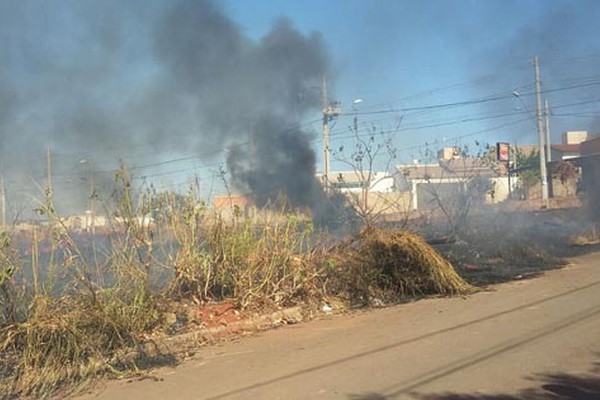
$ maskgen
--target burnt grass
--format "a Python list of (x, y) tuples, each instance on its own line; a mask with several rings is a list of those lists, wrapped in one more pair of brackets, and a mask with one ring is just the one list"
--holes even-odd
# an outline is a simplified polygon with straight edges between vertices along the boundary
[[(461, 276), (472, 285), (481, 286), (540, 276), (546, 271), (563, 267), (569, 264), (569, 258), (593, 252), (600, 251), (600, 244), (574, 245), (572, 238), (590, 233), (592, 225), (584, 210), (580, 208), (567, 209), (525, 210), (503, 210), (492, 213), (478, 213), (470, 217), (468, 226), (460, 232), (446, 239), (433, 244), (434, 248), (450, 261)], [(429, 229), (422, 234), (435, 238), (435, 234)]]

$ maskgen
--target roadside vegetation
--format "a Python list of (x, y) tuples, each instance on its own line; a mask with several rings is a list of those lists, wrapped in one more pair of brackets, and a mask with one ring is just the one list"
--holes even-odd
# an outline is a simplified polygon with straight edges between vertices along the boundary
[[(490, 283), (468, 277), (474, 259), (479, 268), (503, 256), (507, 264), (526, 260), (532, 265), (560, 265), (541, 250), (518, 242), (516, 231), (504, 236), (500, 226), (479, 221), (472, 215), (466, 216), (450, 238), (432, 230), (431, 220), (419, 227), (419, 216), (410, 224), (407, 216), (402, 216), (396, 226), (383, 224), (363, 209), (363, 228), (354, 233), (340, 237), (315, 228), (308, 212), (256, 210), (251, 214), (233, 205), (226, 213), (218, 213), (206, 206), (192, 185), (186, 195), (156, 192), (152, 187), (134, 192), (126, 167), (122, 167), (117, 175), (113, 197), (104, 203), (104, 213), (109, 215), (108, 228), (97, 228), (85, 233), (75, 232), (55, 210), (49, 192), (36, 210), (49, 224), (28, 233), (9, 231), (0, 233), (0, 399), (41, 398), (76, 391), (101, 376), (129, 376), (155, 363), (172, 362), (177, 354), (147, 354), (144, 346), (178, 332), (187, 325), (187, 329), (203, 329), (203, 321), (192, 321), (182, 309), (226, 302), (239, 313), (265, 313), (296, 305), (318, 313), (325, 304), (341, 309), (397, 303), (425, 296), (468, 294), (477, 289), (469, 283)], [(487, 255), (473, 243), (486, 243), (490, 251)], [(496, 226), (498, 230), (488, 236), (484, 226)], [(408, 225), (420, 234), (406, 230)]]

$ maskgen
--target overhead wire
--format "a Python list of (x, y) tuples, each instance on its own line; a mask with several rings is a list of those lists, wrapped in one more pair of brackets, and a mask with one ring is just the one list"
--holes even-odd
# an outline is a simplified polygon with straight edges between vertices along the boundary
[[(476, 105), (512, 98), (513, 93), (502, 92), (474, 99), (463, 101), (439, 103), (419, 106), (376, 109), (341, 114), (339, 118), (375, 115), (397, 114), (389, 119), (384, 118), (368, 122), (372, 123), (378, 123), (395, 120), (403, 114), (414, 112), (423, 112), (428, 113), (438, 110), (444, 110), (467, 106)], [(217, 148), (213, 151), (165, 160), (134, 164), (127, 169), (136, 171), (156, 167), (160, 167), (183, 162), (196, 161), (233, 148), (242, 148), (248, 146), (250, 142), (246, 141), (225, 147)], [(519, 115), (523, 112), (517, 112), (478, 117), (465, 118), (457, 117), (449, 121), (430, 124), (424, 124), (412, 126), (401, 126), (401, 131), (426, 129), (470, 122), (475, 122)], [(552, 85), (541, 92), (545, 94), (595, 86), (600, 85), (600, 80), (596, 80), (599, 75), (592, 75), (561, 80), (553, 83), (568, 83), (570, 84), (555, 87)], [(151, 174), (142, 174), (138, 179), (146, 179), (209, 168), (223, 163), (214, 163), (188, 168), (179, 168), (174, 170)], [(408, 96), (404, 99), (415, 98), (439, 91), (456, 88), (462, 85), (470, 84), (477, 81), (477, 79), (467, 83), (457, 84), (427, 91), (412, 96)], [(295, 124), (283, 130), (282, 132), (305, 127), (320, 122), (323, 118), (319, 118), (302, 123)], [(564, 105), (553, 106), (552, 109), (595, 103), (598, 99)], [(355, 134), (344, 136), (336, 132), (332, 132), (331, 137), (335, 140), (353, 137)], [(453, 140), (489, 131), (488, 129), (465, 135), (457, 135), (447, 140)], [(118, 169), (103, 169), (94, 170), (94, 174), (115, 173)], [(68, 172), (60, 173), (52, 176), (82, 175), (78, 172)], [(555, 116), (577, 116), (576, 114), (560, 113)], [(524, 92), (519, 96), (531, 96), (536, 92)], [(523, 121), (519, 120), (500, 126), (507, 126)], [(520, 89), (530, 88), (532, 84), (520, 86)], [(319, 140), (315, 138), (311, 142)], [(495, 127), (490, 130), (499, 129)], [(398, 129), (387, 132), (393, 132)]]

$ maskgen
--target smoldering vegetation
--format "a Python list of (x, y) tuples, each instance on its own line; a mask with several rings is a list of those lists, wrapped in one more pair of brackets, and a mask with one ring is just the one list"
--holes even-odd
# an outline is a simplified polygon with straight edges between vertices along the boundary
[(482, 286), (519, 279), (525, 279), (540, 276), (546, 271), (567, 266), (569, 258), (598, 250), (598, 220), (590, 217), (592, 211), (584, 197), (584, 205), (568, 206), (552, 206), (547, 209), (541, 209), (537, 203), (533, 205), (527, 202), (513, 201), (502, 204), (473, 207), (457, 229), (448, 230), (448, 223), (444, 216), (435, 212), (424, 215), (412, 221), (411, 228), (425, 237), (443, 256), (449, 260), (463, 278), (473, 285)]

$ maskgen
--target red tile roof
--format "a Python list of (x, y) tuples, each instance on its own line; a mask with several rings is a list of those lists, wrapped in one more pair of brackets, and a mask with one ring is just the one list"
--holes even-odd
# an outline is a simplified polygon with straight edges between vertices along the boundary
[(581, 144), (554, 144), (556, 145), (551, 145), (551, 148), (559, 152), (566, 153), (580, 152), (581, 148)]
[(600, 153), (600, 137), (597, 137), (590, 140), (583, 142), (581, 146), (581, 153), (585, 156), (592, 155)]

